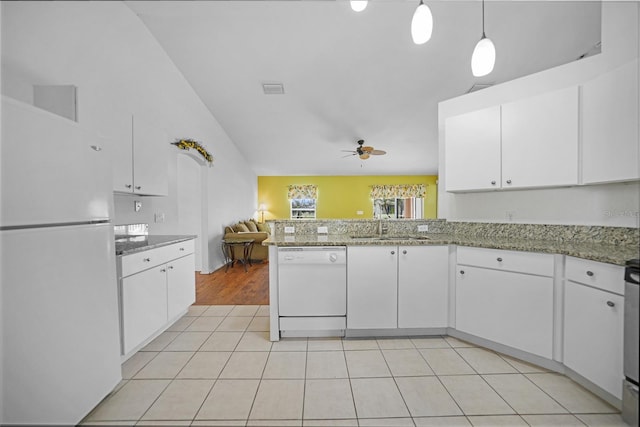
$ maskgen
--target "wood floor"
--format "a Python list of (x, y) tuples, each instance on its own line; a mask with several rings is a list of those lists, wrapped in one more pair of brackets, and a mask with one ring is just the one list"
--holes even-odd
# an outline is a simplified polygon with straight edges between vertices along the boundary
[(195, 305), (269, 305), (268, 261), (264, 261), (260, 263), (255, 263), (245, 272), (242, 265), (236, 265), (225, 272), (225, 266), (209, 274), (202, 274), (196, 273), (196, 300)]

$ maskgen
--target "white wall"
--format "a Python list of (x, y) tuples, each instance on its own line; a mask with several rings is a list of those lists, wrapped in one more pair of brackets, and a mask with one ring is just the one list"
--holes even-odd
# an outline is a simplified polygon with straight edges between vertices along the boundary
[[(204, 212), (207, 216), (209, 257), (202, 265), (203, 271), (211, 271), (222, 265), (223, 261), (219, 248), (224, 226), (255, 214), (257, 195), (257, 178), (239, 151), (138, 17), (123, 2), (2, 2), (2, 94), (32, 103), (34, 84), (72, 84), (78, 86), (78, 121), (106, 138), (110, 144), (127, 144), (130, 140), (130, 114), (141, 114), (162, 126), (172, 141), (178, 138), (192, 138), (201, 142), (215, 157), (214, 166), (207, 169), (208, 182), (203, 187), (208, 192)], [(178, 207), (180, 193), (186, 191), (178, 181), (177, 150), (172, 147), (169, 169), (169, 197), (136, 197), (128, 195), (115, 195), (115, 223), (149, 222), (152, 234), (191, 234), (193, 229), (185, 229), (179, 216), (185, 209)], [(143, 209), (136, 214), (133, 209), (133, 200), (143, 200)], [(165, 213), (165, 223), (154, 223), (154, 213)]]
[(444, 122), (447, 117), (578, 84), (625, 63), (638, 56), (640, 47), (638, 40), (638, 24), (640, 20), (640, 2), (602, 2), (602, 53), (587, 58), (439, 103), (439, 184), (438, 217), (450, 220), (466, 220), (471, 221), (570, 224), (639, 227), (638, 213), (640, 206), (640, 184), (636, 182), (567, 188), (455, 194), (445, 192), (445, 163)]

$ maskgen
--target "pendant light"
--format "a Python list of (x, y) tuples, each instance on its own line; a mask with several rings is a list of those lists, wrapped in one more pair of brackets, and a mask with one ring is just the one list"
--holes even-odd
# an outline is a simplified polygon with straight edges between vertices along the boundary
[(431, 37), (433, 26), (433, 19), (431, 11), (429, 7), (423, 3), (423, 0), (420, 0), (420, 3), (414, 13), (411, 24), (411, 34), (414, 43), (420, 45), (426, 43)]
[(476, 45), (472, 55), (471, 64), (472, 72), (475, 77), (479, 77), (487, 75), (493, 70), (495, 62), (496, 52), (493, 42), (485, 36), (484, 21), (484, 0), (482, 0), (482, 37)]
[(367, 8), (368, 0), (351, 0), (350, 3), (352, 10), (356, 12), (360, 12)]

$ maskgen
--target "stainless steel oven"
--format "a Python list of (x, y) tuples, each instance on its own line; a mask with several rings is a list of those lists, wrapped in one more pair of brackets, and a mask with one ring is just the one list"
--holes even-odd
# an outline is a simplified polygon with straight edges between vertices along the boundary
[(625, 422), (632, 426), (637, 426), (639, 421), (638, 414), (638, 396), (639, 384), (638, 380), (639, 350), (639, 319), (640, 281), (639, 277), (640, 265), (640, 260), (635, 259), (627, 261), (625, 272), (625, 293), (624, 316), (624, 357), (623, 364), (624, 370), (623, 401), (622, 416)]

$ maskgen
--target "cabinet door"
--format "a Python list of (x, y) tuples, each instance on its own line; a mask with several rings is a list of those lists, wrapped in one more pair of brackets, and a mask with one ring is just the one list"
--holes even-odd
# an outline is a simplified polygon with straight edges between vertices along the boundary
[(168, 149), (170, 141), (167, 135), (159, 128), (135, 116), (133, 122), (133, 158), (134, 192), (138, 194), (168, 196)]
[(167, 321), (166, 267), (162, 265), (157, 267), (138, 273), (122, 279), (123, 354), (127, 354), (161, 328)]
[(638, 160), (639, 146), (638, 122), (639, 118), (638, 101), (639, 92), (638, 81), (638, 59), (584, 84), (582, 88), (582, 153), (583, 177), (582, 182), (586, 184), (632, 180), (640, 178)]
[(364, 246), (362, 247), (348, 247), (347, 260), (347, 327), (353, 329), (374, 329), (397, 328), (397, 269), (398, 263), (397, 246)]
[(446, 190), (451, 192), (458, 191), (481, 190), (499, 188), (501, 180), (500, 167), (500, 146), (501, 142), (500, 129), (500, 106), (493, 107), (464, 114), (447, 118), (445, 122), (445, 179)]
[(556, 91), (502, 105), (502, 188), (518, 188), (574, 185), (578, 183), (578, 87)]
[(129, 119), (124, 127), (127, 131), (122, 131), (124, 135), (122, 141), (111, 141), (112, 166), (113, 180), (113, 191), (121, 193), (133, 193), (133, 157), (132, 140), (133, 136), (132, 131), (132, 116)]
[(458, 266), (456, 277), (456, 329), (489, 340), (551, 359), (553, 338), (553, 278), (464, 266)]
[(448, 246), (408, 246), (399, 248), (398, 285), (398, 328), (422, 328), (447, 327), (448, 319)]
[(567, 281), (565, 287), (564, 336), (564, 364), (568, 367), (604, 389), (620, 400), (622, 394), (623, 366), (623, 319), (624, 297)]
[(168, 318), (170, 320), (174, 318), (186, 310), (189, 306), (195, 302), (195, 267), (193, 254), (171, 261), (167, 265), (167, 296)]

